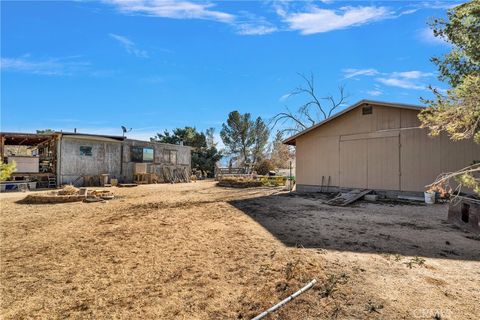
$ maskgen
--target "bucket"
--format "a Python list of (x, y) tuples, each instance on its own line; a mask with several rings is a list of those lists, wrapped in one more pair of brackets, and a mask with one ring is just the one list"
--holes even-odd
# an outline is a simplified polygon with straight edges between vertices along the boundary
[(31, 190), (35, 190), (37, 185), (37, 182), (28, 182), (29, 188)]
[(435, 202), (435, 197), (436, 193), (434, 192), (424, 192), (425, 203), (428, 204), (434, 204)]

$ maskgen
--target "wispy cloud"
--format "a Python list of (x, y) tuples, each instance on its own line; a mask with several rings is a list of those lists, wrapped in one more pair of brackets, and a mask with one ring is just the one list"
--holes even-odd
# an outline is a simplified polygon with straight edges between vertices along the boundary
[(448, 1), (423, 1), (419, 3), (418, 2), (418, 6), (425, 8), (434, 9), (451, 9), (463, 3), (458, 1), (446, 0)]
[(409, 79), (417, 79), (430, 77), (434, 75), (433, 73), (427, 72), (418, 71), (416, 70), (412, 70), (414, 71), (395, 72), (391, 73), (392, 77), (402, 78)]
[(14, 58), (1, 58), (0, 66), (3, 71), (9, 71), (42, 75), (55, 76), (59, 76), (74, 75), (89, 70), (90, 64), (89, 62), (80, 60), (80, 56), (75, 56), (59, 58), (32, 59), (29, 54)]
[(291, 93), (286, 93), (288, 94), (283, 94), (279, 99), (280, 102), (286, 101), (291, 95)]
[(412, 8), (401, 11), (384, 6), (334, 6), (335, 2), (331, 0), (322, 0), (320, 5), (315, 5), (310, 1), (301, 2), (279, 1), (270, 2), (276, 13), (280, 18), (281, 22), (268, 20), (264, 17), (258, 16), (246, 11), (232, 13), (219, 10), (215, 2), (199, 0), (104, 0), (102, 1), (116, 7), (119, 12), (126, 14), (133, 14), (176, 19), (196, 19), (216, 21), (230, 25), (237, 34), (244, 35), (264, 35), (280, 31), (298, 31), (302, 34), (306, 35), (319, 33), (359, 26), (382, 20), (395, 18), (416, 12), (418, 8)]
[(277, 31), (278, 29), (274, 26), (262, 25), (258, 25), (247, 23), (243, 23), (245, 24), (239, 24), (237, 27), (237, 33), (241, 35), (263, 35), (272, 33)]
[(110, 33), (109, 36), (119, 42), (129, 54), (133, 55), (140, 58), (146, 58), (148, 57), (148, 53), (144, 50), (139, 49), (133, 41), (126, 37), (121, 35), (115, 34)]
[(405, 89), (410, 89), (421, 90), (426, 89), (426, 86), (417, 84), (409, 80), (400, 78), (377, 78), (376, 80), (385, 85), (390, 86), (397, 87)]
[(277, 10), (277, 13), (281, 15), (291, 30), (298, 30), (302, 34), (306, 35), (320, 33), (362, 25), (376, 21), (383, 20), (394, 16), (393, 12), (385, 7), (369, 6), (359, 6), (355, 7), (349, 6), (342, 7), (336, 10), (332, 9), (325, 9), (315, 6), (308, 6), (305, 12), (293, 13), (283, 10)]
[(375, 69), (370, 68), (366, 69), (360, 69), (346, 68), (348, 69), (343, 69), (342, 71), (344, 74), (344, 79), (354, 78), (358, 76), (373, 76), (379, 74), (379, 72)]
[(375, 84), (373, 89), (366, 91), (366, 92), (368, 95), (376, 97), (384, 94), (383, 90), (381, 89), (379, 85)]
[(417, 33), (417, 38), (421, 41), (428, 44), (437, 45), (447, 45), (449, 44), (446, 40), (441, 37), (436, 37), (433, 32), (433, 31), (430, 27), (426, 27), (422, 29), (420, 29)]
[(235, 22), (237, 34), (244, 35), (263, 35), (271, 33), (278, 31), (278, 28), (274, 24), (270, 22), (264, 17), (255, 15), (248, 12), (241, 12), (241, 17), (236, 18), (236, 22)]
[(394, 72), (389, 74), (385, 77), (380, 77), (375, 80), (385, 85), (390, 86), (397, 87), (405, 89), (424, 90), (427, 88), (427, 84), (422, 81), (426, 78), (432, 77), (434, 75), (433, 73), (425, 72), (414, 70), (415, 71)]
[[(375, 81), (376, 81), (384, 85), (406, 89), (423, 90), (427, 88), (425, 80), (434, 76), (434, 73), (416, 70), (389, 72), (381, 72), (376, 69), (372, 68), (360, 69), (348, 68), (342, 70), (344, 74), (344, 79), (354, 79), (357, 77), (375, 77)], [(374, 90), (366, 91), (370, 95), (375, 96), (383, 94), (380, 88), (376, 85)]]
[(263, 17), (255, 15), (246, 11), (242, 11), (237, 14), (233, 14), (213, 9), (215, 4), (204, 1), (185, 1), (163, 0), (106, 0), (106, 2), (116, 6), (120, 12), (128, 14), (140, 14), (164, 18), (181, 19), (191, 19), (210, 20), (228, 24), (234, 29), (237, 34), (244, 35), (264, 35), (278, 31), (276, 26)]
[(140, 14), (167, 18), (180, 19), (195, 19), (212, 20), (222, 22), (231, 22), (235, 19), (234, 15), (213, 9), (215, 5), (207, 2), (191, 1), (159, 0), (106, 0), (105, 2), (115, 5), (120, 11), (125, 13)]

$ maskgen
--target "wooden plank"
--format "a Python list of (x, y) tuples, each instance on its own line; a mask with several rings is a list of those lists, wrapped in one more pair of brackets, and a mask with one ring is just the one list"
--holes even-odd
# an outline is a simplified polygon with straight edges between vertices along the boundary
[(345, 206), (354, 202), (361, 198), (367, 194), (373, 191), (374, 190), (368, 189), (356, 189), (344, 194), (342, 194), (326, 202), (326, 204), (338, 206)]

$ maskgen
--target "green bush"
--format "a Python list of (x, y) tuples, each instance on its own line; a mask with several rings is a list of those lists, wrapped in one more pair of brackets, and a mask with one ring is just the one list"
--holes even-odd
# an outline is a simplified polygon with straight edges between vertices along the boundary
[(15, 171), (16, 167), (16, 166), (15, 162), (14, 162), (10, 164), (4, 163), (0, 161), (0, 181), (5, 181), (10, 178), (11, 174)]

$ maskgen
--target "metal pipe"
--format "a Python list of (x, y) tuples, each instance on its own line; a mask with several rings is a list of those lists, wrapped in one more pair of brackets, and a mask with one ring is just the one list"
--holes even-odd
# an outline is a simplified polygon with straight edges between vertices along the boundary
[(252, 319), (253, 320), (259, 320), (263, 318), (269, 314), (275, 311), (287, 303), (291, 301), (306, 291), (312, 288), (317, 281), (315, 280), (317, 279), (314, 279), (305, 286), (293, 294), (288, 297), (262, 313)]

